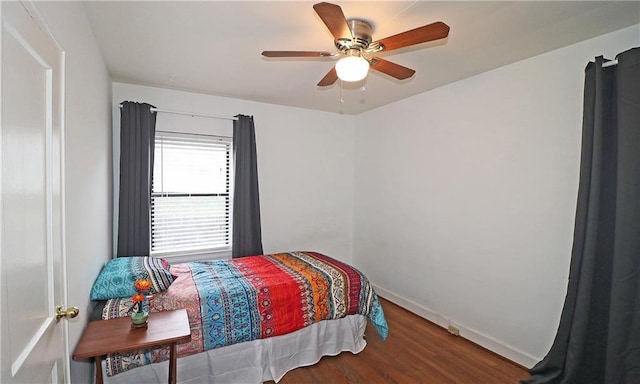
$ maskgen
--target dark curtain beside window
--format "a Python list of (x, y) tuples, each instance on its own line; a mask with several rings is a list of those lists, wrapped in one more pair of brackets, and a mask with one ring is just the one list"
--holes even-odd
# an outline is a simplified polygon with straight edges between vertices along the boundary
[(258, 187), (257, 161), (254, 120), (252, 116), (237, 115), (237, 120), (233, 122), (233, 151), (235, 171), (233, 201), (232, 258), (254, 255), (259, 255), (263, 253), (261, 237), (260, 209)]
[(150, 200), (154, 153), (156, 114), (150, 111), (151, 105), (127, 101), (122, 103), (120, 133), (120, 187), (119, 200), (117, 256), (148, 256), (150, 252)]
[(585, 73), (584, 112), (581, 165), (573, 247), (567, 293), (556, 337), (548, 355), (532, 369), (529, 383), (640, 383), (640, 48), (635, 48), (618, 55), (618, 65), (603, 67), (604, 59), (600, 57), (587, 65)]

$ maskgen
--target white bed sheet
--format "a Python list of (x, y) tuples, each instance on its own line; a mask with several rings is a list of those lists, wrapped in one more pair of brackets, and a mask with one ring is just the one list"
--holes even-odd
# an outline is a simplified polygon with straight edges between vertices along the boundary
[[(333, 356), (345, 351), (357, 354), (365, 348), (364, 332), (366, 327), (366, 318), (361, 315), (351, 315), (344, 318), (319, 322), (292, 333), (271, 338), (256, 340), (207, 351), (194, 355), (184, 357), (177, 359), (177, 382), (185, 384), (206, 383), (226, 383), (243, 384), (260, 383), (270, 380), (278, 381), (289, 371), (295, 368), (315, 364), (324, 356)], [(103, 360), (103, 371), (104, 383), (111, 384), (152, 383), (165, 383), (168, 376), (168, 362), (157, 363), (133, 369), (110, 377), (106, 376), (105, 364)]]

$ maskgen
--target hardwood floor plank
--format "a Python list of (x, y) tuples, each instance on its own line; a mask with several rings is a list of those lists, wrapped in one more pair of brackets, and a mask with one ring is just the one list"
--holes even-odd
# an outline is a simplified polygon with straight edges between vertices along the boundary
[(373, 326), (368, 322), (365, 334), (368, 345), (362, 352), (356, 355), (346, 352), (336, 356), (323, 357), (316, 365), (296, 369), (286, 374), (279, 383), (284, 384), (315, 383), (398, 383), (428, 383), (432, 384), (449, 383), (514, 383), (529, 377), (527, 370), (465, 339), (451, 335), (444, 329), (386, 300), (381, 299), (389, 327), (389, 336), (386, 341), (382, 341)]

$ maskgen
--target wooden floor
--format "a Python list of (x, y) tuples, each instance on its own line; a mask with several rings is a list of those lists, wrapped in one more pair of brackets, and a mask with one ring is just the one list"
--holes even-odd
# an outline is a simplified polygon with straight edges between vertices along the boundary
[(444, 329), (386, 300), (381, 300), (390, 331), (386, 341), (382, 341), (372, 325), (368, 322), (365, 335), (368, 344), (364, 350), (357, 355), (346, 352), (334, 357), (323, 357), (319, 363), (309, 367), (299, 368), (287, 373), (279, 383), (284, 384), (315, 383), (428, 383), (432, 384), (447, 383), (480, 383), (484, 384), (515, 383), (530, 376), (525, 369), (502, 358), (462, 338), (451, 335)]

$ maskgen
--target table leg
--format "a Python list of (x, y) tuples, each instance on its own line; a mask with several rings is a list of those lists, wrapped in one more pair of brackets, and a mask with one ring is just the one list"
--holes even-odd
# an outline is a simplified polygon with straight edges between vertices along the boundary
[(170, 349), (169, 372), (168, 383), (171, 384), (176, 384), (177, 379), (176, 370), (177, 368), (176, 343), (171, 343), (169, 347)]
[(103, 379), (102, 366), (101, 361), (102, 363), (102, 356), (96, 356), (95, 358), (94, 356), (95, 372), (95, 384), (103, 384)]

